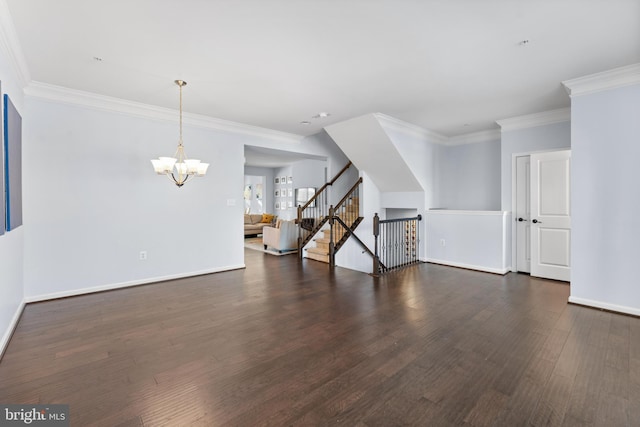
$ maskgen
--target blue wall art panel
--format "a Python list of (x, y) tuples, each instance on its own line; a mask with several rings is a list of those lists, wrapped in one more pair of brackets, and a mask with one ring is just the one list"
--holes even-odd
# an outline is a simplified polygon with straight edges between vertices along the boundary
[[(5, 195), (5, 185), (4, 181), (5, 177), (4, 166), (4, 149), (1, 149), (0, 152), (0, 235), (4, 234), (6, 227), (5, 206), (6, 206), (4, 197)], [(0, 120), (0, 147), (4, 147), (3, 141), (4, 139), (3, 124), (4, 120)], [(0, 84), (0, 111), (2, 111), (2, 100), (1, 81)]]
[(22, 129), (22, 119), (7, 94), (4, 94), (4, 165), (6, 220), (6, 230), (10, 231), (22, 225), (22, 172), (21, 168), (22, 164), (21, 151)]

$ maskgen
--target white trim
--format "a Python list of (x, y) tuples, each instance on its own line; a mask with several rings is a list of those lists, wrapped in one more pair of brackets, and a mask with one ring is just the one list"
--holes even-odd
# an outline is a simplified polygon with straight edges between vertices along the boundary
[(421, 127), (381, 113), (373, 113), (374, 117), (378, 120), (383, 127), (394, 130), (439, 144), (448, 146), (453, 145), (458, 145), (476, 143), (501, 139), (501, 133), (499, 129), (492, 129), (475, 132), (449, 137)]
[(571, 117), (571, 108), (562, 108), (559, 109), (519, 116), (498, 120), (496, 122), (501, 128), (502, 132), (528, 128), (545, 125), (563, 122), (570, 121)]
[(111, 290), (130, 287), (171, 280), (202, 275), (245, 268), (245, 264), (234, 265), (199, 271), (165, 276), (119, 283), (103, 285), (89, 288), (85, 288), (26, 297), (25, 302), (30, 303), (74, 296)]
[(562, 83), (571, 97), (588, 94), (620, 87), (636, 84), (640, 84), (640, 63), (630, 65), (614, 69), (577, 78), (564, 81)]
[(20, 87), (23, 88), (27, 86), (31, 79), (26, 60), (22, 51), (8, 6), (5, 0), (0, 0), (0, 49), (6, 53), (10, 63), (14, 70)]
[(472, 265), (461, 263), (427, 258), (426, 262), (443, 265), (479, 271), (490, 273), (503, 275), (511, 271), (511, 267), (501, 269), (481, 266)]
[(507, 211), (485, 211), (463, 210), (458, 210), (436, 209), (426, 211), (426, 214), (431, 215), (431, 214), (444, 215), (448, 215), (452, 214), (459, 215), (488, 216), (505, 216), (511, 212)]
[(577, 304), (586, 306), (608, 310), (621, 313), (628, 314), (636, 316), (640, 316), (640, 308), (636, 308), (632, 307), (624, 306), (593, 300), (571, 296), (567, 299), (569, 303)]
[(373, 115), (382, 125), (391, 129), (425, 139), (438, 144), (446, 144), (448, 140), (448, 137), (424, 128), (408, 123), (396, 118), (380, 113), (373, 113)]
[(467, 144), (484, 142), (497, 140), (501, 140), (501, 133), (500, 129), (491, 129), (450, 137), (446, 145), (450, 146)]
[[(25, 95), (50, 101), (73, 105), (77, 105), (102, 111), (115, 112), (137, 117), (176, 122), (179, 116), (177, 110), (107, 96), (34, 81), (25, 88)], [(211, 129), (226, 131), (254, 136), (290, 143), (299, 143), (303, 138), (302, 136), (216, 118), (190, 113), (183, 113), (183, 119), (185, 124)]]
[(24, 299), (18, 307), (15, 313), (0, 342), (0, 361), (4, 353), (15, 330), (26, 305)]
[(511, 234), (512, 246), (511, 251), (512, 255), (512, 272), (517, 272), (517, 224), (515, 220), (516, 208), (517, 187), (516, 182), (516, 158), (519, 157), (531, 156), (533, 154), (552, 152), (556, 151), (571, 150), (571, 148), (556, 148), (558, 149), (538, 150), (516, 153), (512, 153), (511, 168), (511, 205), (513, 216), (511, 222)]
[(511, 170), (511, 200), (513, 216), (510, 226), (511, 226), (511, 246), (512, 272), (517, 272), (517, 224), (515, 220), (517, 204), (517, 178), (516, 173), (517, 161), (517, 157), (526, 157), (532, 155), (529, 153), (519, 153), (521, 154), (512, 153)]

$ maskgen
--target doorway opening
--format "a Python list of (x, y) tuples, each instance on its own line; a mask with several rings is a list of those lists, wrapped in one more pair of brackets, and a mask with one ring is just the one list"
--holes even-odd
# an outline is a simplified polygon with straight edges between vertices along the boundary
[(570, 200), (570, 150), (554, 151), (514, 155), (512, 176), (513, 194), (512, 202), (515, 221), (512, 226), (514, 241), (512, 256), (514, 260), (514, 271), (529, 273), (533, 276), (564, 281), (570, 281), (570, 247), (571, 223)]

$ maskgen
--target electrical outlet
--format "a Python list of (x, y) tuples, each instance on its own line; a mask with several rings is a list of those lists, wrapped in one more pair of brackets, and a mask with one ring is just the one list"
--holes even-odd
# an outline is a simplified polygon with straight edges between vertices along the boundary
[(446, 244), (445, 239), (440, 239), (440, 242), (441, 246), (446, 246)]
[(139, 254), (139, 260), (147, 260), (147, 251), (140, 251)]

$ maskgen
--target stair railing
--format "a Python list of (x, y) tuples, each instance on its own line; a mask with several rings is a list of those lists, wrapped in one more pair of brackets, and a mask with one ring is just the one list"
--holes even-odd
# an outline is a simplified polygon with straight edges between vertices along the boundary
[(334, 177), (333, 179), (326, 183), (303, 205), (298, 205), (297, 212), (298, 236), (298, 256), (302, 258), (304, 247), (329, 219), (329, 211), (330, 207), (329, 200), (329, 190), (348, 169), (352, 166), (352, 162), (348, 162)]
[(351, 236), (359, 243), (361, 247), (373, 257), (373, 253), (358, 237), (354, 232), (355, 229), (363, 219), (360, 215), (360, 189), (363, 181), (361, 177), (354, 185), (336, 205), (336, 207), (331, 206), (330, 211), (329, 223), (330, 227), (329, 260), (330, 266), (335, 266), (335, 254)]
[(375, 275), (402, 268), (419, 263), (419, 248), (420, 244), (419, 223), (422, 219), (421, 215), (411, 218), (405, 218), (385, 220), (380, 220), (377, 213), (374, 215), (373, 232), (375, 240), (374, 247), (373, 270)]

